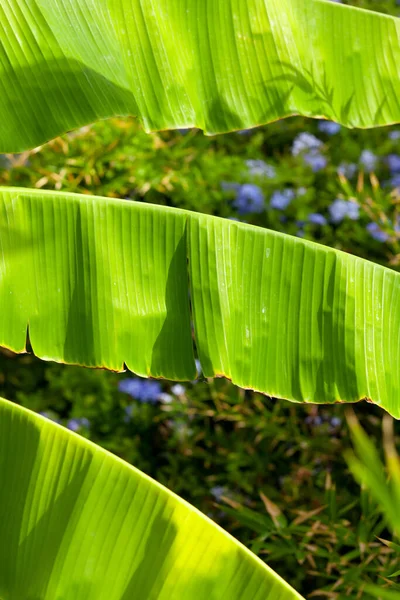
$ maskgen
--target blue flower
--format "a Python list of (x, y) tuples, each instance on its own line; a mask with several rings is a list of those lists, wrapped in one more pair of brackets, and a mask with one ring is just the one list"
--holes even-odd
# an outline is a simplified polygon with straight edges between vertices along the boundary
[(318, 129), (319, 131), (328, 135), (333, 135), (337, 134), (340, 130), (341, 129), (341, 125), (335, 122), (326, 120), (320, 120), (318, 124)]
[(285, 188), (284, 190), (280, 191), (276, 191), (272, 194), (270, 202), (270, 207), (279, 210), (285, 210), (293, 199), (295, 195), (293, 190), (289, 188)]
[(400, 130), (394, 130), (390, 132), (389, 131), (388, 138), (394, 141), (400, 139)]
[(316, 415), (314, 416), (310, 415), (305, 418), (305, 423), (311, 426), (318, 426), (322, 425), (323, 421), (322, 417), (318, 416), (320, 415)]
[(185, 394), (186, 390), (186, 388), (182, 385), (180, 384), (176, 384), (171, 387), (171, 392), (176, 396), (182, 396)]
[(193, 434), (193, 429), (189, 428), (187, 423), (182, 420), (174, 420), (172, 419), (167, 421), (168, 426), (173, 430), (175, 435), (182, 441), (183, 441), (189, 437)]
[(337, 417), (332, 417), (330, 421), (330, 425), (335, 428), (340, 426), (342, 422), (341, 418)]
[(52, 421), (56, 423), (59, 423), (59, 420), (55, 414), (56, 413), (54, 413), (50, 411), (43, 411), (39, 413), (39, 414), (47, 419)]
[(390, 181), (390, 185), (393, 187), (400, 187), (400, 174), (396, 174)]
[(353, 163), (350, 163), (342, 162), (338, 168), (338, 173), (344, 176), (348, 179), (351, 179), (356, 174), (357, 170), (357, 165)]
[(121, 381), (120, 382), (118, 387), (120, 391), (128, 394), (132, 397), (144, 403), (148, 402), (153, 403), (157, 402), (162, 391), (162, 388), (159, 382), (139, 378), (128, 378)]
[(383, 243), (387, 241), (389, 239), (389, 235), (385, 232), (381, 230), (377, 223), (373, 222), (370, 222), (366, 227), (367, 230), (370, 234), (375, 240)]
[(352, 220), (357, 220), (359, 217), (359, 207), (357, 203), (353, 201), (348, 201), (338, 198), (329, 206), (329, 210), (331, 221), (334, 223), (340, 223), (346, 216)]
[(325, 156), (316, 151), (312, 151), (303, 155), (304, 161), (312, 168), (313, 172), (317, 172), (325, 168), (327, 164), (327, 160)]
[(131, 404), (124, 408), (125, 414), (123, 420), (125, 423), (129, 423), (131, 421), (132, 417), (136, 415), (138, 411), (138, 409), (137, 405)]
[(368, 150), (363, 150), (360, 156), (359, 162), (364, 168), (366, 172), (371, 172), (375, 170), (377, 164), (377, 160), (378, 160), (376, 156), (372, 151)]
[(262, 160), (247, 160), (246, 162), (250, 175), (255, 177), (259, 177), (274, 178), (276, 175), (276, 171), (274, 167), (268, 164)]
[(264, 196), (260, 187), (253, 184), (243, 184), (240, 188), (233, 204), (234, 207), (238, 210), (239, 214), (260, 213), (264, 211)]
[(221, 500), (221, 498), (226, 492), (226, 488), (222, 486), (214, 486), (214, 487), (210, 489), (210, 491), (213, 497), (217, 500)]
[(84, 417), (80, 418), (76, 418), (70, 419), (67, 423), (67, 428), (75, 432), (83, 428), (87, 428), (87, 430), (90, 426), (90, 423), (88, 419)]
[(400, 173), (400, 156), (396, 154), (390, 154), (387, 156), (387, 160), (388, 166), (392, 174), (396, 174)]
[(170, 394), (166, 393), (161, 393), (158, 398), (161, 403), (166, 404), (170, 403), (173, 401), (173, 397)]
[(0, 154), (0, 168), (9, 169), (12, 165), (12, 164), (8, 157), (4, 154)]
[(320, 149), (323, 144), (317, 137), (307, 132), (303, 132), (298, 134), (294, 140), (291, 151), (293, 156), (297, 156), (302, 153), (307, 151), (316, 150)]
[(320, 152), (320, 150), (323, 145), (322, 141), (315, 136), (306, 132), (298, 134), (294, 140), (292, 147), (292, 155), (295, 156), (303, 155), (305, 162), (311, 167), (314, 172), (316, 172), (326, 167), (327, 160)]
[(222, 181), (221, 184), (221, 189), (224, 191), (234, 191), (236, 192), (240, 190), (241, 186), (241, 184), (233, 182), (228, 182)]
[(322, 214), (318, 213), (312, 213), (308, 215), (308, 221), (313, 224), (323, 226), (327, 224), (327, 220)]

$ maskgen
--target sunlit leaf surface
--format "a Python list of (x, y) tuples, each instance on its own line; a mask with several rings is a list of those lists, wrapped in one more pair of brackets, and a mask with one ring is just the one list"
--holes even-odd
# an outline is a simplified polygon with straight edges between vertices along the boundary
[(0, 151), (13, 152), (35, 146), (63, 132), (111, 115), (137, 115), (147, 130), (196, 126), (210, 133), (249, 128), (293, 114), (324, 116), (351, 127), (369, 127), (400, 121), (400, 19), (318, 0), (3, 0), (0, 5)]
[(69, 600), (212, 600), (301, 600), (300, 596), (254, 555), (197, 510), (139, 471), (93, 444), (53, 423), (16, 405), (0, 399), (0, 583), (0, 597), (5, 600), (29, 599), (52, 600), (58, 599)]
[(20, 353), (25, 350), (27, 327), (34, 352), (41, 358), (119, 370), (125, 366), (140, 375), (181, 379), (195, 379), (194, 343), (206, 376), (224, 375), (240, 386), (260, 390), (268, 395), (309, 402), (356, 401), (366, 397), (400, 417), (398, 365), (399, 361), (400, 276), (394, 271), (324, 246), (241, 223), (181, 210), (122, 200), (4, 187), (0, 194), (0, 344)]

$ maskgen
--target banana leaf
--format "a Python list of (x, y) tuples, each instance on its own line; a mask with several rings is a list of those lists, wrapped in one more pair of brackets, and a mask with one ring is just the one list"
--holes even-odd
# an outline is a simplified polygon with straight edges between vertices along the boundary
[(152, 600), (222, 600), (302, 600), (300, 596), (264, 563), (199, 511), (136, 469), (92, 443), (48, 420), (16, 405), (0, 399), (0, 596), (4, 600)]
[(43, 359), (122, 371), (126, 367), (142, 376), (163, 377), (176, 380), (190, 380), (196, 377), (195, 356), (197, 352), (206, 377), (225, 376), (241, 387), (254, 389), (272, 396), (303, 402), (328, 403), (366, 399), (377, 403), (395, 416), (400, 418), (399, 341), (400, 298), (400, 275), (384, 267), (302, 239), (221, 218), (137, 202), (46, 191), (2, 187), (0, 199), (0, 344), (18, 353), (26, 350), (27, 328), (33, 351)]
[(68, 130), (113, 115), (136, 115), (148, 131), (196, 126), (211, 134), (252, 127), (294, 114), (332, 119), (350, 127), (371, 127), (400, 121), (400, 19), (320, 0), (53, 0), (2, 0), (0, 7), (0, 152), (15, 152), (36, 146)]

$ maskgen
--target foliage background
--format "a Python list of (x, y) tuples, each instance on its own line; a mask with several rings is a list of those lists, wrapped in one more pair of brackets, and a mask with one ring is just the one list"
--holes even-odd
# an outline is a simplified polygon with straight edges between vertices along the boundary
[[(361, 490), (349, 472), (343, 455), (351, 446), (344, 406), (320, 407), (285, 403), (234, 387), (229, 381), (200, 379), (190, 383), (146, 382), (128, 373), (118, 374), (39, 361), (31, 354), (17, 356), (0, 349), (0, 395), (47, 415), (127, 460), (200, 508), (265, 560), (307, 598), (367, 598), (362, 585), (372, 582), (397, 589), (393, 575), (398, 567), (398, 555), (380, 539), (390, 539), (390, 532), (368, 492)], [(347, 130), (329, 122), (291, 118), (265, 127), (212, 138), (194, 130), (144, 134), (134, 119), (104, 121), (68, 134), (30, 152), (0, 156), (0, 184), (53, 189), (137, 200), (188, 209), (240, 220), (325, 244), (399, 270), (400, 266), (400, 126), (362, 131)], [(381, 446), (381, 410), (361, 402), (353, 409), (376, 445)], [(352, 4), (398, 15), (400, 10), (394, 0), (361, 0)], [(395, 442), (400, 445), (400, 424), (395, 424)]]

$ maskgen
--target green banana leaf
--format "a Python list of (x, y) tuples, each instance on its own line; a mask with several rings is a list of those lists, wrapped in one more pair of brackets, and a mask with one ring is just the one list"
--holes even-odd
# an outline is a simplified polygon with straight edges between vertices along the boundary
[(16, 352), (25, 352), (27, 327), (33, 350), (40, 358), (122, 371), (125, 366), (140, 375), (180, 380), (196, 378), (195, 347), (206, 377), (226, 376), (241, 387), (255, 389), (269, 395), (299, 401), (325, 403), (370, 399), (394, 415), (400, 418), (399, 339), (400, 301), (400, 274), (367, 261), (302, 239), (232, 221), (177, 209), (135, 202), (46, 191), (0, 188), (0, 344)]
[(318, 0), (50, 0), (2, 0), (0, 4), (0, 151), (13, 152), (35, 146), (67, 130), (113, 115), (137, 115), (147, 130), (196, 126), (210, 133), (249, 128), (290, 115), (324, 116), (350, 127), (370, 127), (400, 121), (400, 19)]
[(265, 564), (232, 537), (190, 505), (139, 471), (94, 444), (35, 414), (0, 398), (0, 599), (5, 600), (186, 600), (302, 600), (300, 596)]

